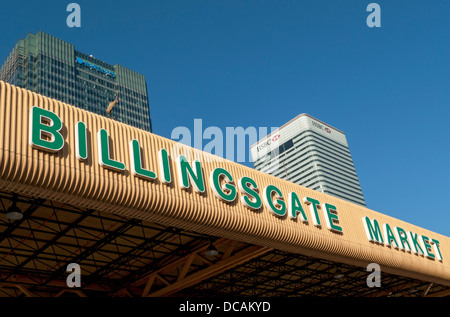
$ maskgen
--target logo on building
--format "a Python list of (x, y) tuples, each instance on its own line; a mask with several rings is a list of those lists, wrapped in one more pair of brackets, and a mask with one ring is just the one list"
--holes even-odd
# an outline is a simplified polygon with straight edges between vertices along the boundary
[(271, 145), (272, 142), (275, 142), (279, 140), (280, 136), (281, 135), (277, 134), (270, 139), (268, 139), (263, 143), (261, 145), (257, 146), (257, 152), (258, 152), (270, 145)]
[(313, 126), (319, 129), (328, 133), (329, 133), (333, 132), (327, 127), (325, 127), (325, 126), (314, 121), (311, 121)]
[(108, 70), (100, 66), (85, 60), (81, 58), (77, 57), (76, 60), (77, 63), (81, 65), (84, 65), (90, 68), (114, 78), (116, 77), (115, 72)]

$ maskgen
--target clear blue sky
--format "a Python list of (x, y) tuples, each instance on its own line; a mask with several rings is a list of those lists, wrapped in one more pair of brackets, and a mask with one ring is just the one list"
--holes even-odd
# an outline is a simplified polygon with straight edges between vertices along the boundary
[[(68, 28), (66, 7), (71, 1), (6, 1), (0, 8), (2, 38), (0, 42), (0, 60), (4, 59), (18, 39), (41, 30), (75, 45), (76, 49), (112, 64), (120, 64), (144, 74), (147, 79), (154, 133), (169, 138), (174, 127), (183, 126), (193, 129), (194, 118), (202, 118), (203, 126), (232, 127), (278, 127), (301, 113), (307, 113), (345, 132), (367, 204), (369, 208), (450, 237), (450, 171), (449, 167), (450, 145), (450, 40), (450, 1), (400, 0), (391, 1), (331, 0), (274, 1), (252, 0), (89, 1), (76, 1), (81, 7), (81, 28)], [(372, 1), (381, 6), (381, 28), (368, 28), (366, 7)]]

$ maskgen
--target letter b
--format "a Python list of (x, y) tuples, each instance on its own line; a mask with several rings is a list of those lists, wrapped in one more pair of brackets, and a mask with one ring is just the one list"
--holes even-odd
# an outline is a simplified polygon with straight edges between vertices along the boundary
[(51, 152), (57, 152), (63, 148), (64, 144), (64, 140), (59, 131), (62, 129), (62, 121), (56, 114), (48, 110), (34, 106), (30, 111), (29, 124), (29, 144), (34, 147)]

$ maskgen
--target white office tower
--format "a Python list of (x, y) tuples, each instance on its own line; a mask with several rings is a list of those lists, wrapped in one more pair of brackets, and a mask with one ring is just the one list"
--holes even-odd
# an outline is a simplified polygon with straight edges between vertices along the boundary
[(318, 191), (335, 196), (360, 205), (365, 206), (365, 201), (346, 138), (343, 132), (306, 114), (301, 114), (250, 147), (255, 169)]

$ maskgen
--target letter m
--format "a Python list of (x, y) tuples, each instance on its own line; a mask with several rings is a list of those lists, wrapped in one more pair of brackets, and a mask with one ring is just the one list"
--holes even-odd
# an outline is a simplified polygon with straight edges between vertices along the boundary
[(384, 243), (383, 238), (380, 227), (376, 219), (372, 220), (371, 220), (367, 217), (363, 217), (362, 219), (368, 240), (373, 242), (382, 244)]

